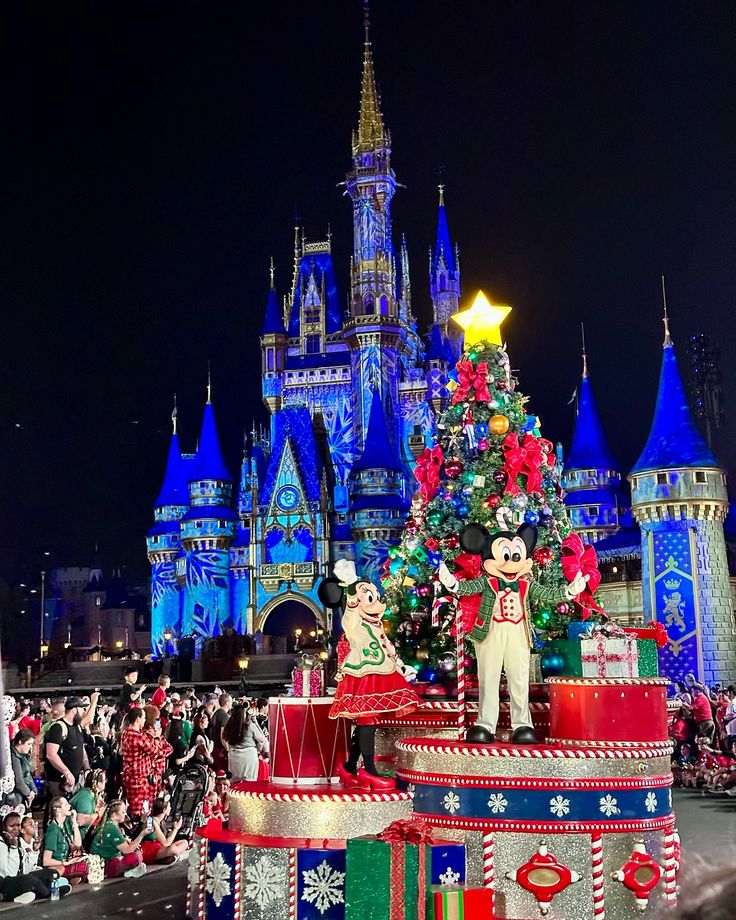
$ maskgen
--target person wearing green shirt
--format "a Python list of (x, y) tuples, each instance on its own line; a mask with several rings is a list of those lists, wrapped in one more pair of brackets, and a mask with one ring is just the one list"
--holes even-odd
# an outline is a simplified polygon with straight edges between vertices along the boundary
[(119, 826), (126, 820), (126, 806), (122, 801), (116, 800), (109, 804), (93, 835), (90, 848), (90, 854), (100, 856), (105, 863), (105, 878), (116, 878), (121, 876), (137, 878), (145, 873), (146, 868), (142, 860), (141, 843), (146, 834), (146, 827), (144, 822), (137, 836), (131, 839), (127, 838)]
[(43, 868), (55, 869), (66, 878), (85, 878), (87, 873), (87, 858), (79, 855), (82, 849), (82, 840), (76, 814), (65, 797), (57, 797), (50, 802), (50, 820), (44, 838), (41, 862)]
[(104, 770), (96, 769), (89, 773), (82, 788), (77, 791), (70, 801), (70, 805), (77, 812), (77, 822), (80, 828), (88, 828), (96, 824), (102, 811), (103, 799), (106, 782), (106, 775)]

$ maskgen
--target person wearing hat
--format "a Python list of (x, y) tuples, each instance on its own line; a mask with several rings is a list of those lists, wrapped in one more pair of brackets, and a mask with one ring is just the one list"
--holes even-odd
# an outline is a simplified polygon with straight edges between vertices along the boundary
[(45, 777), (47, 785), (53, 797), (72, 795), (79, 787), (83, 771), (89, 767), (83, 741), (83, 733), (80, 725), (86, 709), (84, 702), (77, 696), (71, 696), (66, 699), (64, 716), (51, 725), (45, 736)]

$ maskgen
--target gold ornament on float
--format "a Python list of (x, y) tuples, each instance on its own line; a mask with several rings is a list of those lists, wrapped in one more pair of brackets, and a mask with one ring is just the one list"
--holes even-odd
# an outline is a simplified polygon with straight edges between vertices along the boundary
[(491, 417), (488, 424), (491, 432), (496, 435), (503, 435), (507, 433), (510, 426), (509, 420), (505, 415), (496, 414)]

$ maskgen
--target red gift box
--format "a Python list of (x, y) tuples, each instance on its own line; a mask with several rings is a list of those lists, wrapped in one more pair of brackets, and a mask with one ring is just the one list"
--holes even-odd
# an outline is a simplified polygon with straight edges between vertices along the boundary
[(295, 668), (292, 673), (293, 683), (293, 695), (296, 697), (320, 697), (325, 695), (325, 675), (322, 669)]
[(493, 891), (488, 888), (467, 888), (452, 886), (432, 886), (433, 920), (493, 920)]

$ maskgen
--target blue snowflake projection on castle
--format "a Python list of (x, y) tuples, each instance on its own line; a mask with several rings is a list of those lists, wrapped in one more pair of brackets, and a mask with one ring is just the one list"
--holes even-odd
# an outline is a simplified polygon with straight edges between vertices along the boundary
[(196, 455), (181, 454), (175, 421), (163, 486), (155, 504), (155, 523), (146, 540), (152, 568), (152, 653), (164, 652), (164, 634), (214, 636), (230, 625), (243, 634), (263, 630), (268, 617), (283, 604), (301, 604), (325, 627), (329, 626), (316, 594), (316, 584), (339, 556), (355, 559), (362, 573), (375, 581), (390, 546), (398, 541), (411, 499), (414, 461), (429, 442), (435, 418), (447, 402), (447, 373), (462, 350), (462, 333), (449, 319), (458, 311), (460, 292), (459, 252), (451, 242), (441, 186), (435, 243), (430, 253), (429, 289), (434, 319), (426, 347), (413, 314), (407, 244), (403, 236), (397, 253), (392, 233), (391, 206), (397, 183), (391, 164), (391, 136), (382, 119), (368, 28), (366, 24), (359, 118), (352, 140), (352, 168), (342, 183), (353, 210), (353, 248), (349, 271), (348, 310), (337, 283), (330, 239), (309, 243), (296, 228), (291, 289), (280, 303), (272, 272), (261, 335), (263, 400), (271, 415), (269, 432), (253, 432), (244, 456), (235, 511), (231, 508), (233, 480), (222, 459), (209, 389)]

